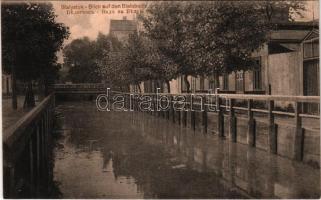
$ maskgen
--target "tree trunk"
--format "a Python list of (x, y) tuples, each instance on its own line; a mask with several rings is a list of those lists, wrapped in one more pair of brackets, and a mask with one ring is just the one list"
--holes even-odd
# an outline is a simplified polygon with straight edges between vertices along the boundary
[(138, 88), (140, 94), (141, 92), (142, 94), (141, 88), (139, 83), (137, 84), (136, 84)]
[(169, 80), (166, 80), (165, 82), (167, 86), (168, 93), (171, 93), (170, 87), (170, 83)]
[(188, 93), (190, 93), (190, 84), (188, 80), (188, 76), (186, 75), (184, 75), (184, 81), (186, 85), (187, 94)]
[(43, 74), (38, 82), (38, 86), (37, 90), (38, 88), (37, 92), (39, 93), (40, 100), (42, 100), (49, 94), (47, 94), (48, 92), (46, 90), (46, 86), (45, 86), (47, 81), (45, 77), (44, 76)]
[(11, 84), (12, 88), (12, 108), (15, 110), (17, 110), (17, 100), (16, 85), (16, 81), (15, 70), (13, 66), (12, 68), (11, 76), (12, 82), (12, 86)]
[(49, 88), (48, 84), (45, 84), (44, 87), (44, 95), (47, 96), (49, 95)]
[(30, 108), (35, 106), (35, 100), (33, 91), (32, 86), (32, 82), (30, 82), (32, 81), (28, 82), (28, 84), (25, 97), (23, 108)]
[(273, 14), (273, 10), (274, 12), (273, 6), (271, 4), (267, 4), (265, 8), (266, 15), (269, 22), (271, 21)]
[(214, 77), (215, 75), (214, 79), (215, 83), (215, 90), (218, 88), (220, 88), (219, 77), (219, 73), (217, 72), (215, 72)]
[(49, 95), (49, 83), (47, 79), (45, 77), (43, 84), (44, 82), (44, 95), (45, 97)]
[(10, 93), (9, 82), (8, 78), (6, 76), (6, 94), (9, 96)]
[[(160, 88), (161, 90), (159, 83), (159, 81), (157, 80), (155, 80), (156, 86), (155, 93), (156, 93), (158, 88)], [(160, 92), (161, 92), (161, 91), (160, 90)]]
[(161, 93), (164, 93), (164, 85), (162, 80), (158, 80), (158, 83), (160, 90)]

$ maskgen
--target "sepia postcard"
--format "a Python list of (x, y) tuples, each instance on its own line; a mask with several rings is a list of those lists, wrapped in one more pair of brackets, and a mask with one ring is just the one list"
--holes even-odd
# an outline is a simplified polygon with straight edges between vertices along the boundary
[(231, 1), (106, 1), (63, 0), (45, 1), (21, 0), (17, 1), (1, 0), (1, 8), (2, 130), (2, 198), (9, 199), (244, 199), (320, 199), (320, 89), (319, 48), (319, 1), (289, 0)]

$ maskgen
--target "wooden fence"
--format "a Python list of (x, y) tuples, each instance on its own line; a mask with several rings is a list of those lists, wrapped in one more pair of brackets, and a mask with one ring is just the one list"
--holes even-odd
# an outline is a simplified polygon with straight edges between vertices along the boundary
[(49, 189), (50, 173), (49, 159), (50, 149), (50, 132), (53, 126), (54, 109), (55, 103), (55, 97), (53, 93), (47, 97), (38, 105), (29, 112), (13, 125), (3, 131), (3, 154), (4, 194), (4, 198), (19, 198), (21, 192), (23, 192), (23, 198), (26, 195), (30, 197), (41, 197), (41, 193), (45, 193)]
[[(320, 149), (319, 138), (320, 138), (319, 127), (313, 128), (304, 125), (303, 120), (317, 120), (311, 124), (319, 124), (319, 111), (315, 114), (303, 112), (303, 104), (310, 103), (319, 105), (320, 96), (297, 96), (263, 95), (214, 94), (199, 94), (195, 95), (187, 94), (158, 94), (152, 93), (134, 94), (111, 91), (109, 98), (111, 102), (116, 95), (124, 96), (126, 109), (141, 110), (141, 101), (150, 98), (150, 109), (144, 110), (152, 115), (156, 115), (170, 120), (183, 126), (188, 126), (195, 130), (199, 128), (209, 134), (212, 129), (222, 139), (228, 139), (232, 142), (239, 142), (241, 134), (246, 134), (246, 144), (252, 147), (258, 147), (259, 128), (258, 127), (259, 119), (263, 118), (267, 124), (267, 150), (274, 154), (284, 155), (282, 152), (287, 144), (281, 142), (284, 132), (276, 118), (284, 118), (291, 123), (294, 128), (287, 136), (294, 138), (290, 142), (290, 152), (295, 160), (302, 161), (312, 156), (319, 166)], [(50, 138), (50, 132), (53, 126), (55, 99), (55, 94), (51, 94), (15, 124), (3, 131), (3, 149), (4, 161), (3, 165), (4, 179), (4, 196), (10, 198), (19, 197), (20, 187), (23, 185), (27, 187), (29, 197), (39, 197), (47, 191), (51, 177), (49, 170)], [(67, 85), (54, 85), (55, 90), (62, 90), (67, 94), (74, 90), (93, 91), (105, 94), (105, 85)], [(293, 108), (286, 110), (277, 108), (280, 102), (291, 104)], [(241, 131), (239, 124), (246, 119), (246, 131)], [(157, 112), (160, 103), (168, 104), (167, 109), (161, 109)], [(184, 105), (185, 110), (180, 110), (174, 105)], [(212, 117), (216, 119), (211, 121)]]
[[(216, 129), (215, 131), (221, 139), (228, 137), (231, 142), (237, 142), (239, 134), (238, 125), (239, 118), (247, 119), (247, 129), (246, 133), (247, 145), (255, 147), (257, 142), (256, 141), (258, 128), (256, 126), (258, 117), (266, 121), (268, 129), (267, 133), (268, 145), (268, 151), (274, 154), (278, 154), (278, 147), (283, 147), (278, 138), (278, 130), (281, 130), (276, 122), (275, 118), (277, 117), (285, 120), (294, 127), (293, 140), (293, 149), (289, 150), (293, 156), (293, 160), (302, 161), (304, 156), (305, 132), (313, 130), (319, 138), (319, 127), (312, 129), (303, 126), (302, 119), (315, 120), (314, 125), (319, 125), (319, 111), (315, 114), (303, 113), (303, 104), (308, 103), (319, 104), (320, 100), (320, 96), (295, 96), (273, 95), (250, 95), (228, 94), (197, 94), (193, 95), (189, 94), (160, 94), (150, 93), (138, 94), (122, 93), (113, 91), (110, 98), (119, 95), (125, 95), (126, 108), (132, 107), (133, 110), (142, 110), (139, 106), (144, 99), (146, 104), (147, 96), (151, 103), (151, 109), (142, 111), (147, 111), (153, 115), (161, 116), (183, 125), (195, 129), (198, 122), (201, 126), (198, 126), (207, 134), (209, 123), (209, 114), (216, 114), (216, 121), (214, 121)], [(284, 110), (275, 105), (281, 102), (285, 102), (293, 107), (291, 110)], [(182, 98), (185, 98), (184, 104), (186, 111), (174, 109), (174, 104), (182, 103)], [(162, 103), (168, 101), (168, 109), (157, 111), (156, 105)], [(320, 147), (315, 150), (317, 166), (319, 164), (319, 158)], [(318, 142), (317, 147), (320, 146)]]
[(85, 83), (87, 84), (54, 84), (51, 89), (57, 94), (97, 94), (102, 92), (102, 91), (106, 90), (105, 84)]

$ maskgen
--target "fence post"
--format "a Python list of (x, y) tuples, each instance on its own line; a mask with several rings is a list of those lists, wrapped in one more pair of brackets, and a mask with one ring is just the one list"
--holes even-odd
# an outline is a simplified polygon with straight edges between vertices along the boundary
[(248, 126), (248, 133), (247, 137), (248, 141), (248, 145), (251, 146), (255, 147), (256, 143), (256, 122), (254, 118), (252, 109), (253, 105), (253, 100), (249, 99), (247, 103), (248, 103), (248, 119), (249, 117)]
[(48, 108), (46, 111), (46, 124), (45, 141), (45, 166), (46, 180), (47, 192), (49, 189), (49, 171), (48, 173), (49, 165), (49, 144), (48, 139), (50, 131), (51, 130), (49, 126), (49, 117), (50, 113)]
[(126, 108), (129, 112), (130, 110), (130, 98), (129, 94), (126, 95), (125, 93), (126, 101)]
[[(166, 110), (160, 109), (161, 111), (162, 118), (167, 118), (166, 115), (167, 111)], [(163, 102), (163, 100), (160, 100), (160, 104), (159, 104), (162, 109)]]
[(127, 104), (127, 110), (130, 111), (131, 102), (130, 101), (130, 94), (127, 94), (126, 96), (127, 102), (126, 100)]
[(40, 175), (41, 168), (40, 170), (41, 164), (41, 155), (40, 157), (41, 149), (41, 143), (40, 139), (41, 129), (41, 123), (37, 123), (39, 124), (36, 124), (36, 172), (37, 176), (36, 183), (36, 192), (37, 196), (39, 196), (40, 184), (41, 173)]
[(15, 168), (14, 164), (12, 165), (10, 165), (9, 168), (9, 175), (10, 181), (9, 179), (10, 184), (9, 189), (9, 197), (11, 198), (15, 198), (16, 194), (15, 187)]
[(161, 108), (164, 108), (162, 107), (163, 105), (163, 100), (161, 97), (159, 100), (159, 104), (160, 116), (163, 118), (167, 117), (165, 115), (165, 110)]
[(171, 107), (172, 103), (172, 96), (168, 95), (169, 96), (168, 100), (169, 98), (168, 106), (169, 104), (169, 107), (166, 113), (167, 113), (167, 118), (169, 121), (170, 117), (170, 114), (172, 110), (171, 108), (172, 106)]
[(40, 137), (41, 145), (40, 143), (41, 151), (41, 164), (40, 168), (41, 172), (41, 183), (42, 187), (43, 187), (45, 176), (45, 145), (44, 141), (45, 139), (44, 137), (46, 129), (45, 120), (45, 113), (40, 117), (42, 117), (41, 122), (42, 129), (41, 130)]
[(194, 131), (195, 129), (195, 124), (196, 126), (195, 121), (195, 111), (191, 111), (191, 125), (193, 129)]
[[(163, 111), (163, 118), (168, 119), (169, 119), (167, 114), (169, 114), (168, 109), (167, 109)], [(169, 103), (165, 101), (165, 104)]]
[(233, 107), (234, 107), (235, 100), (234, 99), (230, 99), (230, 111), (229, 115), (230, 113), (229, 119), (230, 117), (230, 133), (231, 141), (235, 143), (236, 141), (237, 143), (237, 128), (236, 130), (237, 124), (237, 118), (235, 116), (235, 112)]
[(158, 105), (158, 101), (156, 97), (155, 98), (155, 106), (154, 104), (155, 110), (155, 116), (159, 117), (160, 115), (159, 116)]
[(147, 113), (150, 114), (151, 114), (152, 106), (152, 97), (151, 96), (147, 94), (147, 98), (148, 96), (151, 101), (151, 104), (149, 105), (151, 105), (148, 110)]
[(157, 117), (158, 117), (162, 116), (160, 115), (160, 111), (158, 111), (158, 108), (159, 102), (156, 95), (155, 96), (155, 107), (156, 113), (155, 113)]
[(157, 108), (158, 102), (157, 97), (158, 96), (154, 95), (154, 104), (155, 112), (155, 116), (159, 117), (158, 106)]
[(152, 101), (151, 106), (151, 110), (150, 114), (153, 115), (154, 115), (155, 110), (154, 107), (154, 102), (155, 104), (154, 100), (154, 96), (152, 94), (151, 97), (151, 103)]
[(53, 94), (53, 98), (52, 96), (53, 100), (51, 101), (53, 101), (52, 105), (54, 106), (52, 107), (55, 107), (56, 97), (57, 96)]
[(136, 98), (136, 93), (134, 93), (133, 95), (133, 99), (132, 106), (134, 112), (136, 109), (136, 101), (135, 96)]
[(202, 96), (202, 102), (204, 107), (204, 111), (202, 113), (202, 124), (204, 127), (204, 132), (207, 133), (208, 122), (207, 109), (206, 105), (207, 101), (206, 100), (206, 96)]
[[(124, 93), (125, 97), (125, 108), (128, 112), (129, 111), (128, 104), (129, 104), (128, 101), (128, 97), (126, 93)], [(109, 97), (111, 98), (109, 99), (112, 99), (114, 95)]]
[[(30, 194), (33, 194), (33, 190), (35, 185), (34, 182), (34, 158), (33, 143), (31, 138), (29, 141), (29, 168), (30, 184)], [(32, 139), (32, 136), (31, 137)]]
[(47, 122), (48, 116), (48, 108), (50, 105), (50, 101), (46, 108), (43, 115), (43, 121), (44, 129), (42, 135), (42, 140), (43, 150), (42, 154), (43, 158), (43, 164), (42, 168), (43, 178), (42, 177), (43, 183), (43, 188), (47, 191), (49, 185), (47, 184), (48, 182), (48, 170), (47, 172), (48, 166), (48, 149), (47, 136), (49, 131), (48, 126), (48, 120)]
[(270, 152), (274, 154), (277, 154), (277, 127), (274, 121), (274, 116), (273, 112), (274, 108), (274, 102), (273, 100), (269, 100), (268, 105), (268, 111), (269, 129), (269, 140)]
[[(53, 102), (50, 102), (50, 105), (48, 107), (48, 130), (50, 130), (52, 129), (50, 128), (53, 128), (51, 125), (52, 122), (51, 121), (53, 114), (51, 112), (52, 107), (51, 109), (52, 105), (53, 107)], [(49, 136), (50, 131), (48, 133)]]
[(175, 123), (176, 119), (175, 118), (175, 114), (176, 112), (174, 108), (174, 101), (173, 103), (174, 99), (172, 95), (170, 97), (171, 104), (170, 102), (170, 111), (171, 109), (173, 123)]
[[(184, 104), (183, 115), (183, 124), (186, 128), (187, 124), (187, 119), (188, 109), (184, 108), (186, 107), (187, 103)], [(186, 98), (186, 102), (188, 102), (188, 98)]]
[(137, 93), (135, 93), (134, 98), (134, 111), (137, 111), (137, 102), (138, 104), (137, 97), (138, 97)]
[(130, 94), (129, 93), (127, 98), (128, 100), (128, 109), (131, 113), (132, 103), (133, 105), (132, 99)]
[(218, 113), (218, 134), (220, 138), (223, 138), (224, 136), (224, 117), (223, 112), (221, 106), (222, 101), (220, 97), (218, 96), (217, 95), (217, 99), (216, 103), (219, 105), (217, 105)]
[(302, 108), (302, 103), (300, 102), (295, 102), (295, 122), (296, 128), (295, 135), (294, 150), (294, 154), (295, 160), (300, 161), (304, 160), (303, 159), (304, 138), (304, 130), (302, 127), (302, 118), (299, 116)]

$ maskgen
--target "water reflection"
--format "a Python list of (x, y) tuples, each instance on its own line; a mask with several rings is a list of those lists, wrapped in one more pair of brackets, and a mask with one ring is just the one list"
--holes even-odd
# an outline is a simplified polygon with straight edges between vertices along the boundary
[(54, 178), (58, 183), (64, 198), (246, 198), (250, 197), (263, 198), (319, 198), (319, 171), (308, 166), (269, 154), (243, 145), (230, 143), (226, 141), (218, 140), (216, 136), (207, 135), (184, 128), (160, 118), (151, 116), (146, 113), (110, 112), (98, 112), (92, 102), (86, 102), (78, 103), (72, 102), (73, 106), (69, 103), (65, 103), (59, 106), (65, 117), (62, 123), (64, 127), (64, 137), (58, 141), (63, 148), (56, 148), (55, 157)]

